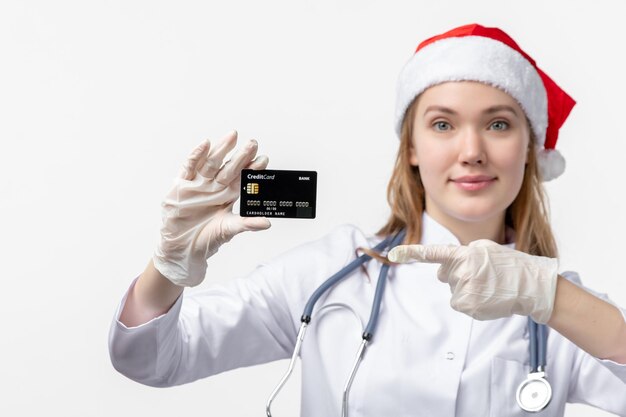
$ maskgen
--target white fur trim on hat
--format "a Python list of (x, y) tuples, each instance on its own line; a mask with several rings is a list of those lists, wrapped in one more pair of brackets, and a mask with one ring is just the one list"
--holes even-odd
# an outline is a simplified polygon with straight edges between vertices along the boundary
[(537, 158), (537, 163), (542, 181), (550, 181), (561, 175), (565, 171), (566, 162), (564, 158), (558, 150), (554, 149), (545, 149), (536, 145), (535, 147)]
[(528, 118), (536, 138), (536, 143), (542, 147), (544, 146), (548, 115), (547, 110), (547, 94), (540, 76), (533, 66), (520, 53), (499, 41), (481, 36), (464, 36), (442, 39), (434, 42), (415, 53), (402, 70), (398, 79), (395, 124), (396, 133), (400, 136), (401, 125), (406, 111), (413, 99), (429, 87), (448, 81), (477, 81), (497, 87), (516, 99)]
[(544, 146), (548, 121), (547, 94), (540, 76), (532, 64), (522, 54), (501, 42), (484, 36), (464, 36), (440, 39), (420, 49), (406, 64), (401, 72), (398, 80), (395, 119), (395, 130), (399, 138), (404, 117), (408, 107), (415, 98), (429, 87), (449, 81), (478, 81), (501, 89), (516, 100), (528, 118), (536, 140), (535, 144), (538, 165), (543, 181), (549, 181), (561, 175), (565, 168), (565, 160), (557, 150), (545, 150)]

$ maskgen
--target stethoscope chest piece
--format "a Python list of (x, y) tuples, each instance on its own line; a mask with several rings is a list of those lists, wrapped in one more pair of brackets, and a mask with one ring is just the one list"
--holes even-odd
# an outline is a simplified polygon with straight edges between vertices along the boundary
[(529, 374), (528, 378), (520, 384), (517, 390), (516, 397), (518, 404), (524, 411), (531, 412), (538, 412), (542, 410), (550, 403), (552, 396), (552, 389), (550, 384), (545, 378), (544, 372), (536, 372)]

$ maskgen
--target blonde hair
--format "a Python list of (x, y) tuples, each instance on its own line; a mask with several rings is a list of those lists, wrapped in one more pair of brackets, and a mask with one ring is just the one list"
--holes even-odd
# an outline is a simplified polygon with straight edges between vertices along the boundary
[[(377, 231), (376, 235), (383, 238), (398, 232), (403, 228), (407, 229), (403, 244), (411, 244), (420, 243), (422, 236), (422, 220), (425, 207), (425, 191), (420, 176), (419, 167), (411, 165), (409, 159), (412, 152), (411, 141), (413, 134), (413, 124), (418, 101), (416, 97), (406, 111), (402, 124), (399, 150), (387, 189), (387, 197), (391, 210), (391, 214), (386, 224)], [(515, 249), (529, 254), (556, 258), (558, 254), (556, 242), (550, 226), (547, 200), (538, 169), (534, 147), (535, 139), (531, 129), (530, 134), (528, 158), (520, 191), (505, 213), (505, 225), (515, 230)], [(393, 264), (388, 259), (367, 248), (359, 247), (362, 251), (384, 263)]]

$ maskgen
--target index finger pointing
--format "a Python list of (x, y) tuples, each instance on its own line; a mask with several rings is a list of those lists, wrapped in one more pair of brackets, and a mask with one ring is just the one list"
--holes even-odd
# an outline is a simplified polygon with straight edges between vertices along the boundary
[(429, 263), (443, 263), (452, 257), (456, 249), (456, 245), (421, 245), (399, 245), (393, 248), (387, 255), (388, 259), (393, 262), (402, 263), (412, 260), (416, 260), (420, 262)]

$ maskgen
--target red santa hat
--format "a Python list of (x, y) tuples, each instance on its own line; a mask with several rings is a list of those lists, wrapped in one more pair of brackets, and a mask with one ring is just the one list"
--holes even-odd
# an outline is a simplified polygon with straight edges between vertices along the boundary
[(430, 87), (448, 81), (477, 81), (497, 87), (516, 99), (528, 118), (536, 139), (535, 148), (537, 152), (539, 169), (543, 180), (548, 181), (561, 175), (565, 168), (565, 160), (555, 148), (560, 129), (576, 102), (538, 67), (533, 59), (520, 48), (512, 38), (500, 29), (487, 27), (476, 24), (468, 24), (430, 38), (420, 43), (414, 54), (401, 71), (398, 82), (395, 119), (395, 130), (399, 137), (405, 112), (415, 97)]

